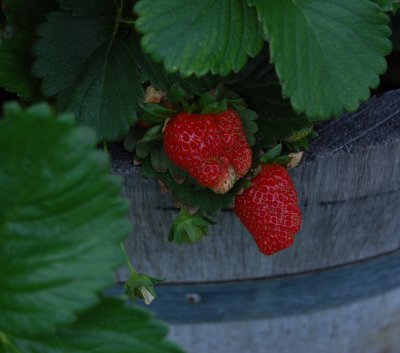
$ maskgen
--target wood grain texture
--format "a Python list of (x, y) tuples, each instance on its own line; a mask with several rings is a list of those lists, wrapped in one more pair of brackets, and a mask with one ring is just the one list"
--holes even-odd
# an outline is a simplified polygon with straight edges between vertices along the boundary
[[(123, 176), (126, 196), (131, 200), (131, 217), (133, 224), (133, 234), (126, 244), (129, 253), (138, 270), (159, 277), (166, 278), (168, 282), (188, 282), (229, 280), (275, 276), (326, 268), (359, 260), (397, 249), (400, 243), (400, 91), (392, 91), (379, 98), (373, 98), (356, 113), (346, 114), (341, 118), (322, 124), (318, 129), (320, 136), (312, 145), (301, 166), (291, 172), (298, 191), (303, 215), (303, 226), (293, 247), (268, 258), (260, 254), (250, 235), (230, 210), (225, 211), (206, 239), (195, 245), (178, 246), (167, 242), (168, 229), (177, 211), (170, 197), (161, 193), (155, 181), (142, 179), (132, 164), (131, 155), (117, 148), (112, 149), (112, 164), (114, 173)], [(120, 280), (126, 278), (126, 272), (122, 269), (119, 274)]]

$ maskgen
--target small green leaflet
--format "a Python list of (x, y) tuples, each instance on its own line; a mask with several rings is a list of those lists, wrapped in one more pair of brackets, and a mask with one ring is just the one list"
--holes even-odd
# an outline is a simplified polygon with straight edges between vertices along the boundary
[(48, 16), (48, 22), (41, 25), (38, 32), (40, 38), (34, 48), (34, 54), (38, 57), (32, 70), (36, 76), (43, 79), (42, 90), (46, 96), (57, 96), (57, 103), (60, 111), (71, 111), (76, 114), (78, 122), (96, 129), (100, 138), (114, 140), (123, 134), (128, 132), (129, 126), (135, 123), (137, 118), (136, 112), (143, 97), (143, 90), (141, 84), (141, 76), (133, 52), (138, 46), (131, 34), (127, 36), (120, 32), (114, 21), (98, 15), (77, 17), (67, 12), (56, 12)]
[(55, 119), (48, 105), (35, 105), (24, 112), (17, 104), (7, 105), (4, 119), (0, 121), (0, 226), (0, 332), (21, 336), (52, 332), (56, 326), (74, 322), (77, 313), (97, 302), (97, 293), (114, 282), (113, 272), (124, 260), (119, 244), (129, 235), (130, 225), (126, 218), (129, 204), (121, 198), (121, 184), (119, 180), (109, 175), (109, 162), (106, 154), (96, 150), (96, 139), (93, 131), (83, 127), (77, 128), (71, 116), (61, 116)]
[(249, 56), (254, 56), (262, 49), (263, 41), (258, 29), (258, 23), (255, 10), (251, 8), (242, 0), (220, 0), (216, 1), (192, 0), (139, 0), (135, 6), (135, 11), (139, 16), (136, 22), (136, 29), (143, 34), (142, 45), (145, 51), (149, 53), (156, 62), (163, 62), (168, 72), (179, 72), (185, 76), (196, 75), (201, 76), (209, 72), (223, 76), (228, 74), (232, 71), (237, 72), (244, 66)]
[(5, 353), (38, 353), (86, 353), (90, 352), (103, 353), (185, 353), (178, 346), (166, 340), (168, 329), (164, 324), (154, 319), (149, 312), (136, 306), (127, 307), (122, 300), (111, 298), (103, 298), (99, 305), (80, 316), (76, 323), (69, 327), (60, 329), (54, 333), (35, 337), (17, 337), (11, 341), (15, 349), (9, 348)]
[(264, 32), (270, 44), (271, 58), (276, 65), (276, 70), (282, 84), (284, 95), (290, 97), (291, 103), (297, 112), (304, 112), (312, 119), (324, 119), (342, 114), (343, 110), (354, 111), (359, 107), (360, 101), (368, 99), (371, 89), (379, 85), (379, 77), (386, 69), (385, 56), (392, 50), (389, 38), (388, 16), (381, 11), (379, 7), (370, 1), (350, 0), (331, 0), (327, 1), (313, 0), (247, 0), (250, 4), (255, 6), (263, 25)]

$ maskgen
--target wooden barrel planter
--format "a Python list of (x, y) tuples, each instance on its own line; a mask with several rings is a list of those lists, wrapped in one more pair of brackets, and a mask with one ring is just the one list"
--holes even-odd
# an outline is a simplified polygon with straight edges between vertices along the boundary
[[(159, 297), (150, 307), (160, 319), (166, 320), (172, 327), (171, 337), (183, 345), (189, 353), (294, 353), (400, 353), (400, 91), (392, 91), (363, 105), (360, 111), (323, 124), (318, 128), (319, 138), (314, 141), (302, 164), (291, 172), (298, 190), (303, 214), (303, 226), (293, 247), (269, 258), (259, 253), (253, 240), (230, 209), (225, 210), (209, 236), (196, 245), (180, 246), (167, 241), (168, 228), (178, 211), (170, 198), (163, 194), (155, 181), (142, 179), (133, 165), (131, 155), (118, 148), (113, 150), (113, 171), (124, 178), (126, 195), (131, 201), (131, 215), (134, 226), (134, 232), (126, 245), (133, 262), (140, 272), (167, 279), (157, 290)], [(126, 272), (121, 269), (119, 276), (122, 282), (126, 277)], [(122, 283), (110, 292), (117, 293), (122, 290)]]

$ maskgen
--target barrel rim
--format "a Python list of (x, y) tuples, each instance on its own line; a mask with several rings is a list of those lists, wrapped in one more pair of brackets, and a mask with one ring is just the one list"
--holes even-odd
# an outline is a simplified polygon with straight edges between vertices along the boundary
[[(150, 307), (157, 317), (172, 324), (188, 324), (212, 322), (223, 322), (255, 320), (275, 318), (309, 313), (347, 304), (377, 296), (400, 286), (400, 249), (381, 255), (328, 269), (311, 271), (298, 274), (235, 281), (163, 284), (157, 287), (158, 297)], [(119, 296), (123, 293), (123, 282), (106, 291), (106, 295)]]

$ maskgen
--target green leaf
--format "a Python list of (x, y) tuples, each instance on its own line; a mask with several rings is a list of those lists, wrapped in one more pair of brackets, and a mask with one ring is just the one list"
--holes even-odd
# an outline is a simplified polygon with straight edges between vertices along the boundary
[(20, 34), (3, 42), (0, 47), (0, 86), (5, 88), (8, 91), (15, 93), (24, 98), (28, 98), (33, 96), (39, 85), (39, 81), (31, 76), (31, 65), (34, 59), (31, 53), (31, 45), (35, 38), (32, 34)]
[(220, 0), (216, 1), (192, 0), (139, 0), (134, 8), (139, 17), (136, 22), (136, 29), (143, 34), (142, 45), (146, 52), (150, 53), (153, 59), (158, 62), (163, 61), (165, 68), (170, 72), (179, 72), (185, 76), (196, 75), (201, 76), (210, 71), (215, 74), (226, 75), (231, 71), (238, 72), (246, 63), (248, 56), (254, 56), (262, 49), (263, 41), (258, 29), (258, 23), (255, 10), (247, 6), (243, 0)]
[(16, 350), (25, 353), (85, 353), (89, 352), (100, 353), (184, 353), (177, 345), (165, 340), (168, 330), (164, 324), (154, 319), (148, 311), (137, 307), (126, 307), (123, 301), (111, 298), (105, 298), (98, 306), (82, 315), (77, 322), (70, 327), (61, 329), (54, 334), (29, 338), (17, 338), (13, 340)]
[(61, 111), (71, 111), (75, 113), (79, 123), (95, 128), (98, 132), (100, 138), (114, 140), (128, 132), (129, 126), (134, 124), (137, 119), (136, 112), (143, 97), (140, 72), (136, 63), (134, 51), (138, 46), (133, 35), (127, 35), (118, 30), (114, 21), (101, 16), (87, 16), (77, 17), (65, 12), (58, 12), (48, 15), (48, 22), (41, 25), (38, 31), (40, 38), (34, 47), (34, 54), (38, 57), (32, 70), (36, 76), (43, 79), (42, 90), (45, 95), (50, 97), (56, 95), (58, 106)]
[(308, 0), (247, 0), (256, 7), (266, 36), (270, 42), (271, 58), (276, 65), (276, 70), (282, 84), (284, 94), (291, 98), (291, 104), (297, 112), (304, 112), (312, 119), (325, 119), (335, 115), (340, 115), (344, 110), (353, 111), (358, 108), (361, 100), (366, 100), (370, 94), (369, 89), (377, 87), (379, 83), (379, 77), (386, 69), (385, 57), (391, 50), (389, 36), (388, 17), (373, 2), (356, 0), (332, 0), (328, 1)]
[(71, 117), (61, 116), (56, 120), (47, 105), (36, 105), (24, 111), (16, 104), (6, 106), (5, 118), (0, 122), (0, 241), (0, 330), (8, 334), (33, 334), (53, 331), (56, 325), (65, 324), (74, 321), (76, 313), (96, 303), (97, 293), (113, 282), (113, 272), (124, 260), (118, 244), (128, 236), (130, 227), (126, 219), (128, 204), (120, 197), (121, 183), (109, 174), (109, 163), (107, 155), (95, 149), (96, 139), (94, 133), (86, 128), (76, 128)]

